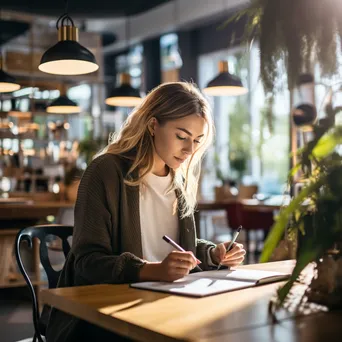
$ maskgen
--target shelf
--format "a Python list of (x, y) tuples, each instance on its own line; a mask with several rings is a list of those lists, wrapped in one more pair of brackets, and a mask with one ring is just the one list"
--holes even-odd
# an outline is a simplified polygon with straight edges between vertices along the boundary
[(58, 143), (58, 144), (62, 142), (66, 143), (69, 142), (73, 143), (73, 142), (77, 140), (65, 139), (48, 139), (32, 137), (26, 137), (23, 135), (15, 135), (11, 132), (0, 132), (0, 139), (10, 139), (17, 140), (15, 139), (26, 140), (31, 140), (35, 142), (44, 144), (48, 144), (49, 142)]

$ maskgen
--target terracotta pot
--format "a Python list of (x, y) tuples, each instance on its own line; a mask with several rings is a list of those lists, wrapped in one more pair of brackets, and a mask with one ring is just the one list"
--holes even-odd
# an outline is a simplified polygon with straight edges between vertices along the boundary
[(326, 306), (331, 309), (342, 309), (342, 256), (340, 251), (336, 250), (330, 250), (316, 263), (315, 274), (307, 291), (308, 300)]

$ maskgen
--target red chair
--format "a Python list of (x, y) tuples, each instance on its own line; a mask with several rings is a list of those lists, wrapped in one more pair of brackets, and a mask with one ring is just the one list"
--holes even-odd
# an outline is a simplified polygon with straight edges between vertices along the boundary
[[(250, 232), (254, 230), (263, 230), (263, 242), (266, 237), (274, 222), (273, 213), (272, 211), (252, 210), (246, 210), (243, 206), (241, 216), (242, 214), (242, 224), (243, 228), (246, 232), (246, 243), (248, 251), (247, 256), (247, 263), (250, 259)], [(256, 254), (259, 252), (256, 246)]]
[(246, 252), (246, 260), (249, 264), (251, 251), (250, 250), (250, 232), (254, 230), (264, 230), (264, 240), (274, 221), (273, 216), (273, 212), (268, 211), (256, 210), (256, 207), (253, 211), (251, 210), (246, 210), (241, 203), (237, 202), (237, 203), (226, 204), (226, 210), (228, 225), (231, 229), (237, 229), (242, 224), (246, 237), (246, 242), (245, 246)]

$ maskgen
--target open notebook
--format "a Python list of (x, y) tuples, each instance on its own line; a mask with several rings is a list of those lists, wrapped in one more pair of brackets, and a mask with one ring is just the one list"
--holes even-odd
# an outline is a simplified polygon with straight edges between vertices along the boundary
[(278, 272), (244, 269), (231, 270), (207, 271), (202, 272), (193, 273), (171, 283), (169, 282), (143, 282), (131, 284), (131, 287), (142, 289), (171, 293), (189, 296), (201, 297), (236, 290), (282, 280), (289, 278), (290, 274), (286, 274)]

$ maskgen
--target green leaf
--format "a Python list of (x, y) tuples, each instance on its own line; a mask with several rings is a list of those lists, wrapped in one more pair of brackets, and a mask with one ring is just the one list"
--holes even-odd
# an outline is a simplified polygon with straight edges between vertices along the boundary
[(272, 227), (270, 232), (267, 238), (260, 258), (260, 262), (267, 262), (271, 256), (273, 251), (277, 246), (283, 235), (288, 223), (291, 216), (295, 211), (310, 194), (318, 189), (325, 181), (325, 177), (322, 178), (302, 189), (302, 191), (290, 202), (288, 206), (283, 209), (280, 213), (278, 219)]
[(312, 155), (318, 160), (323, 158), (327, 156), (332, 153), (337, 145), (342, 143), (342, 137), (334, 134), (329, 134), (331, 135), (324, 135), (318, 142), (312, 151)]
[(299, 163), (295, 165), (289, 172), (289, 176), (291, 177), (295, 176), (296, 173), (300, 170), (301, 166), (301, 164)]

